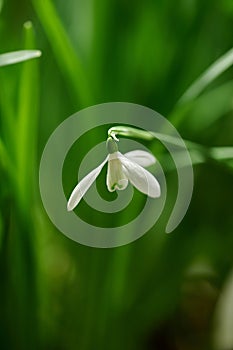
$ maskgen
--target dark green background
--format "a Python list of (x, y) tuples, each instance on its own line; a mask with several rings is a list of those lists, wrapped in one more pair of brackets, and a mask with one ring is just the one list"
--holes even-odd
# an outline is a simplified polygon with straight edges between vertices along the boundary
[[(213, 340), (218, 330), (214, 325), (217, 318), (215, 309), (233, 265), (232, 178), (232, 156), (226, 159), (209, 154), (209, 147), (231, 147), (233, 139), (233, 93), (232, 68), (228, 69), (186, 103), (177, 103), (182, 94), (209, 66), (232, 47), (233, 19), (233, 4), (231, 0), (125, 1), (104, 0), (52, 1), (45, 0), (19, 1), (5, 0), (0, 16), (0, 33), (1, 53), (25, 48), (39, 48), (44, 53), (39, 59), (0, 69), (0, 133), (6, 152), (0, 163), (0, 348), (4, 350), (13, 349), (86, 350), (153, 349), (200, 350), (212, 349)], [(170, 235), (164, 234), (164, 226), (170, 210), (173, 206), (177, 183), (175, 170), (167, 172), (169, 194), (165, 212), (154, 228), (135, 243), (115, 249), (95, 249), (79, 245), (58, 232), (48, 219), (39, 196), (38, 179), (39, 160), (48, 137), (57, 126), (70, 115), (87, 106), (110, 101), (124, 101), (144, 105), (157, 111), (173, 122), (183, 138), (204, 146), (197, 151), (203, 156), (202, 161), (194, 165), (195, 183), (193, 198), (187, 215), (178, 228)], [(78, 164), (67, 161), (67, 167), (64, 171), (64, 188), (68, 190), (74, 185), (74, 173)], [(81, 144), (77, 160), (99, 141), (99, 135), (94, 134)], [(143, 202), (143, 197), (135, 194), (135, 211)], [(162, 154), (154, 142), (146, 144), (155, 153)], [(87, 215), (85, 204), (80, 209), (83, 216)], [(97, 185), (101, 192), (101, 180)]]

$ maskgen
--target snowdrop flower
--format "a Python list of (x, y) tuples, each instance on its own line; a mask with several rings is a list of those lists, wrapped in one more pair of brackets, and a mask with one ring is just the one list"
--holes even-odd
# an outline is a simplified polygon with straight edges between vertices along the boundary
[(72, 211), (77, 205), (100, 173), (105, 164), (108, 163), (107, 176), (106, 184), (109, 191), (112, 192), (116, 190), (124, 190), (127, 186), (129, 182), (141, 192), (153, 198), (160, 197), (160, 185), (156, 178), (143, 167), (153, 165), (156, 161), (153, 155), (145, 151), (137, 150), (129, 152), (123, 155), (118, 150), (117, 144), (110, 136), (107, 141), (108, 156), (106, 158), (101, 164), (82, 179), (76, 186), (72, 192), (67, 205), (67, 210)]

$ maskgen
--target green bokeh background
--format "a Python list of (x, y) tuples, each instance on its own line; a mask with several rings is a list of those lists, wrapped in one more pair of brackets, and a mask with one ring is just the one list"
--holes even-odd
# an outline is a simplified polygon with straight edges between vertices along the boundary
[[(233, 91), (232, 68), (227, 69), (187, 100), (179, 100), (189, 86), (213, 63), (233, 47), (233, 5), (231, 0), (126, 1), (104, 0), (25, 0), (19, 1), (8, 0), (3, 2), (0, 14), (0, 33), (1, 53), (22, 49), (38, 48), (42, 50), (42, 58), (0, 69), (0, 284), (0, 348), (4, 350), (12, 349), (87, 350), (151, 349), (162, 350), (204, 350), (216, 348), (227, 350), (233, 349), (233, 340), (229, 348), (224, 345), (228, 335), (218, 327), (219, 323), (233, 325), (233, 286), (226, 300), (232, 315), (229, 319), (220, 306), (233, 265), (232, 177), (233, 173)], [(164, 234), (164, 225), (173, 205), (177, 189), (176, 171), (166, 171), (169, 195), (165, 211), (157, 224), (139, 240), (129, 245), (113, 249), (96, 249), (80, 245), (68, 239), (53, 226), (46, 214), (39, 195), (38, 177), (39, 161), (46, 142), (53, 130), (66, 118), (85, 107), (110, 101), (126, 101), (150, 107), (168, 118), (184, 138), (194, 143), (190, 148), (191, 155), (196, 155), (194, 167), (195, 183), (193, 198), (187, 214), (180, 226), (170, 235)], [(65, 174), (64, 189), (72, 188), (78, 164), (90, 148), (106, 136), (94, 131), (77, 145), (77, 160), (67, 160)], [(144, 143), (169, 169), (170, 159), (156, 142)], [(99, 191), (105, 199), (112, 200), (103, 185), (104, 173), (97, 182)], [(144, 197), (135, 193), (135, 212), (143, 203)], [(86, 206), (80, 208), (84, 217)]]

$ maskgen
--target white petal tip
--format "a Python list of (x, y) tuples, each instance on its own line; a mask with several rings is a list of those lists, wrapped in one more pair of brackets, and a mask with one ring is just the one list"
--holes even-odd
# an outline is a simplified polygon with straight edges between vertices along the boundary
[(67, 206), (67, 210), (68, 212), (73, 211), (78, 204), (78, 203), (73, 201), (72, 199), (71, 201), (71, 197), (68, 201)]
[(152, 198), (159, 198), (161, 195), (161, 191), (160, 186), (157, 181), (157, 179), (155, 184), (153, 184), (153, 188), (149, 188), (149, 191), (148, 196)]
[(159, 193), (157, 193), (149, 194), (148, 196), (152, 198), (159, 198), (161, 195), (160, 191)]
[(126, 189), (126, 188), (128, 185), (128, 180), (126, 179), (122, 179), (118, 181), (118, 183), (115, 188), (118, 190), (122, 190)]
[(0, 66), (10, 65), (13, 64), (29, 60), (31, 59), (40, 57), (42, 54), (43, 53), (39, 50), (21, 50), (19, 51), (15, 51), (2, 54), (0, 54)]
[(133, 162), (134, 162), (143, 167), (147, 167), (152, 165), (156, 163), (156, 159), (153, 154), (143, 150), (133, 150), (135, 151), (131, 151), (125, 154), (124, 156)]
[(35, 53), (35, 57), (39, 57), (42, 56), (42, 52), (40, 50), (36, 50)]
[(67, 207), (67, 211), (69, 212), (73, 210), (74, 209), (68, 202)]

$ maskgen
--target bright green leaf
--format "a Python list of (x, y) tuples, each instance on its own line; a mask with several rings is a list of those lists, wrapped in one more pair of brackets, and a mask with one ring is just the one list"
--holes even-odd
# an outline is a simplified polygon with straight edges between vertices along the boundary
[(54, 4), (49, 0), (43, 1), (33, 0), (32, 2), (43, 27), (47, 36), (61, 70), (71, 86), (76, 100), (77, 98), (82, 107), (86, 106), (90, 104), (90, 87), (88, 83), (87, 78), (80, 59), (74, 49), (57, 13)]
[[(23, 208), (29, 205), (30, 197), (32, 194), (33, 183), (31, 182), (35, 180), (36, 155), (37, 135), (38, 105), (39, 83), (38, 62), (34, 61), (27, 62), (23, 65), (20, 79), (19, 92), (18, 120), (17, 127), (17, 171), (18, 191), (20, 202)], [(35, 41), (33, 27), (30, 21), (24, 24), (25, 46), (26, 48), (35, 46)]]
[(5, 145), (1, 139), (0, 140), (0, 166), (10, 173), (12, 176), (13, 174), (13, 166), (9, 156), (6, 148)]
[(196, 79), (192, 85), (187, 89), (178, 102), (178, 104), (182, 104), (195, 99), (197, 96), (201, 94), (204, 89), (224, 72), (230, 67), (233, 65), (233, 48), (230, 50), (222, 56), (209, 67), (200, 77)]
[(200, 132), (210, 126), (227, 113), (232, 110), (233, 104), (233, 81), (230, 81), (215, 88), (207, 92), (200, 96), (195, 100), (187, 103), (174, 110), (170, 118), (176, 126), (182, 122), (186, 121), (186, 128), (190, 129), (194, 133)]

